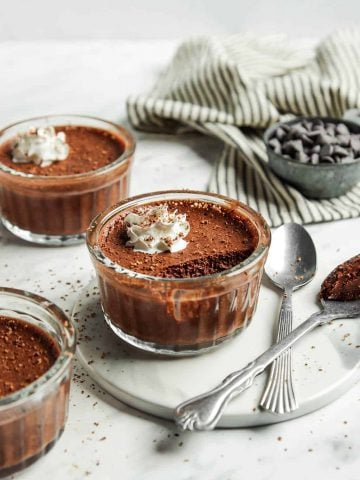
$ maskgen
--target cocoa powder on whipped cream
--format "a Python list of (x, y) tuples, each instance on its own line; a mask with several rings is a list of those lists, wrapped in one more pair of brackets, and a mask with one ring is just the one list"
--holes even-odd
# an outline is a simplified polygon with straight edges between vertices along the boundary
[(69, 146), (66, 142), (66, 134), (62, 131), (56, 132), (54, 127), (48, 126), (49, 127), (32, 128), (18, 135), (11, 146), (12, 160), (15, 163), (33, 163), (45, 167), (50, 165), (56, 161), (61, 161), (66, 159), (69, 153)]

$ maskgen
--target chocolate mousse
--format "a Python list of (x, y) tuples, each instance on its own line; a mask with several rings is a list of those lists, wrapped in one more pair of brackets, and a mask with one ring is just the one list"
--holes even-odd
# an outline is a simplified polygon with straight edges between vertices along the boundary
[(65, 125), (54, 128), (56, 133), (64, 132), (68, 148), (68, 153), (65, 159), (56, 161), (45, 166), (31, 162), (23, 163), (15, 163), (13, 160), (13, 148), (16, 143), (16, 139), (12, 139), (0, 146), (0, 162), (8, 167), (21, 172), (34, 175), (47, 176), (59, 176), (79, 174), (93, 171), (110, 164), (120, 157), (124, 151), (125, 145), (123, 139), (119, 136), (98, 128), (79, 126)]
[[(189, 232), (186, 237), (187, 247), (179, 251), (171, 253), (168, 251), (150, 254), (134, 250), (129, 244), (127, 229), (126, 216), (130, 213), (126, 211), (117, 216), (103, 229), (99, 243), (101, 250), (106, 257), (125, 268), (147, 275), (166, 278), (191, 278), (214, 274), (231, 268), (245, 260), (255, 250), (258, 240), (258, 234), (252, 222), (232, 209), (206, 202), (181, 200), (167, 202), (168, 211), (175, 211), (181, 215), (185, 215), (190, 227)], [(143, 209), (135, 209), (132, 213), (141, 214)], [(151, 204), (146, 206), (148, 209), (159, 204)]]
[[(136, 197), (105, 211), (93, 221), (88, 231), (88, 246), (96, 269), (105, 319), (116, 334), (127, 342), (148, 351), (180, 355), (198, 353), (216, 345), (238, 333), (249, 324), (256, 307), (261, 278), (270, 240), (270, 232), (262, 217), (244, 204), (218, 195), (204, 192), (178, 191), (174, 192), (162, 192)], [(251, 262), (243, 262), (251, 256)]]
[[(28, 466), (48, 451), (54, 444), (62, 432), (65, 424), (67, 414), (70, 377), (62, 376), (60, 381), (59, 376), (51, 388), (34, 390), (32, 394), (21, 395), (21, 390), (42, 377), (53, 365), (61, 353), (59, 345), (42, 329), (26, 321), (11, 317), (0, 315), (0, 465), (0, 477), (6, 476)], [(19, 398), (12, 400), (11, 396), (19, 393)]]
[(48, 452), (60, 436), (65, 426), (68, 410), (72, 362), (76, 341), (74, 327), (64, 313), (47, 299), (21, 290), (0, 287), (0, 477), (7, 476), (24, 468)]
[[(14, 125), (0, 132), (0, 196), (1, 214), (4, 225), (16, 235), (26, 240), (49, 244), (68, 244), (81, 241), (92, 218), (105, 208), (126, 197), (128, 193), (128, 182), (134, 147), (134, 142), (130, 133), (120, 126), (97, 119), (72, 115), (60, 118), (65, 122), (61, 125), (57, 116), (36, 119)], [(55, 126), (49, 125), (53, 117)]]
[(326, 300), (341, 301), (351, 301), (360, 299), (360, 254), (355, 256), (337, 267), (327, 276), (321, 287), (320, 297)]
[(52, 338), (41, 329), (29, 323), (10, 317), (0, 316), (0, 397), (10, 394), (24, 387), (33, 382), (45, 373), (52, 366), (59, 355), (59, 348), (55, 343)]

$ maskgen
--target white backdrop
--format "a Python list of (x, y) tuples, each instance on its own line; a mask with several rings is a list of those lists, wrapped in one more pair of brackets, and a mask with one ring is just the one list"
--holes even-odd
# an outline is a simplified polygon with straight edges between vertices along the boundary
[(0, 0), (0, 40), (15, 40), (99, 38), (126, 38), (131, 39), (142, 38), (178, 38), (190, 35), (250, 31), (258, 34), (283, 32), (295, 37), (320, 37), (337, 27), (351, 25), (360, 25), (360, 0), (126, 0), (63, 0), (59, 2), (48, 0)]

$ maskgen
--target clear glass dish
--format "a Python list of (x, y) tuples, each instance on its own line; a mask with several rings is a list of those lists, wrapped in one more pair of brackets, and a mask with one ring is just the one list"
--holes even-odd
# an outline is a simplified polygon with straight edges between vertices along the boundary
[(59, 348), (60, 353), (56, 361), (46, 373), (24, 388), (6, 396), (0, 397), (0, 477), (6, 476), (26, 467), (48, 452), (59, 438), (64, 428), (67, 417), (72, 363), (76, 344), (74, 327), (63, 312), (58, 307), (42, 297), (20, 290), (5, 288), (0, 288), (0, 315), (22, 320), (37, 326), (51, 336)]
[(85, 232), (94, 216), (116, 202), (127, 197), (132, 160), (135, 147), (135, 142), (131, 133), (121, 126), (93, 117), (74, 115), (52, 115), (25, 120), (9, 126), (0, 131), (0, 144), (3, 144), (32, 127), (75, 125), (92, 127), (108, 131), (121, 138), (125, 148), (121, 156), (110, 164), (94, 171), (71, 175), (55, 176), (34, 175), (18, 171), (0, 163), (0, 205), (2, 221), (6, 228), (22, 239), (41, 244), (62, 246), (82, 242), (85, 237)]
[[(171, 355), (188, 355), (203, 352), (241, 332), (249, 323), (255, 311), (261, 279), (270, 241), (270, 231), (264, 219), (256, 212), (244, 204), (223, 196), (202, 192), (178, 191), (168, 191), (141, 195), (122, 202), (106, 210), (93, 220), (87, 233), (87, 244), (96, 271), (100, 289), (101, 301), (106, 321), (114, 332), (126, 342), (144, 350)], [(253, 253), (241, 263), (230, 269), (211, 275), (194, 278), (162, 278), (145, 275), (127, 269), (113, 262), (103, 254), (99, 246), (99, 239), (103, 228), (112, 218), (121, 212), (156, 201), (177, 200), (181, 199), (209, 202), (234, 209), (252, 222), (258, 234), (258, 243)]]

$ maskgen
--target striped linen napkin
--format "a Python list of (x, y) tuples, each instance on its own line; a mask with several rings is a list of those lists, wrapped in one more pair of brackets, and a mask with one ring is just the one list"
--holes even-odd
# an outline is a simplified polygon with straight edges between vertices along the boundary
[(267, 37), (258, 39), (248, 35), (238, 35), (225, 38), (200, 38), (187, 41), (180, 46), (169, 66), (149, 93), (128, 99), (127, 105), (129, 120), (135, 128), (147, 131), (167, 133), (180, 133), (190, 129), (216, 137), (224, 143), (224, 150), (214, 167), (208, 190), (235, 198), (249, 205), (260, 212), (273, 227), (289, 222), (308, 224), (356, 217), (360, 217), (360, 184), (345, 195), (327, 200), (307, 199), (296, 189), (283, 183), (267, 166), (267, 157), (262, 137), (263, 129), (278, 121), (282, 121), (297, 115), (317, 115), (341, 117), (348, 108), (360, 108), (360, 30), (342, 30), (328, 37), (315, 48), (295, 48), (286, 39), (278, 37)]

